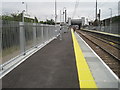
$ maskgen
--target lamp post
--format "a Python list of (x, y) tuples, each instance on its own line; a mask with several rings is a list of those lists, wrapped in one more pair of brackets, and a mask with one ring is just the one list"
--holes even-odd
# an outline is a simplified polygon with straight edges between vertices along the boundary
[(24, 14), (25, 10), (23, 10), (22, 13), (22, 21), (24, 24)]
[[(24, 14), (25, 10), (23, 10), (22, 13), (22, 21), (23, 25), (22, 23), (23, 26), (20, 32), (21, 32), (20, 39), (21, 46), (20, 44), (21, 48), (22, 51), (23, 49), (23, 55), (27, 54), (25, 53), (26, 49), (25, 51), (25, 45), (26, 41), (25, 43), (25, 37), (24, 24), (25, 20), (24, 19)], [(26, 5), (26, 12), (27, 10), (27, 3)], [(21, 3), (24, 4), (24, 2)]]
[(55, 24), (56, 26), (57, 18), (57, 1), (55, 0)]
[[(63, 10), (63, 23), (64, 21), (64, 13), (65, 15), (65, 23), (66, 21), (66, 7), (64, 7)], [(64, 10), (65, 10), (65, 11), (64, 12)]]
[(21, 48), (22, 51), (23, 49), (23, 55), (27, 54), (24, 52), (26, 51), (25, 48), (25, 37), (24, 24), (24, 14), (25, 10), (23, 10), (22, 13), (22, 24), (23, 26), (20, 32), (21, 33), (20, 38), (21, 42), (20, 40), (22, 50)]
[(109, 8), (110, 12), (111, 10), (110, 17), (111, 15), (110, 20), (110, 34), (112, 30), (112, 8)]
[(60, 25), (61, 23), (61, 9), (60, 11)]
[(28, 13), (28, 7), (27, 3), (23, 2), (22, 3), (22, 4), (26, 4), (26, 13)]

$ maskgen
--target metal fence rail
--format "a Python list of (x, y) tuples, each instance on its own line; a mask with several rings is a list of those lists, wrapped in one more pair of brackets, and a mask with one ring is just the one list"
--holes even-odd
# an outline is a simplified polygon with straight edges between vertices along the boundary
[(119, 29), (120, 25), (120, 22), (116, 23), (112, 23), (111, 26), (89, 26), (88, 29), (93, 30), (101, 31), (104, 32), (116, 34), (120, 34), (120, 29), (119, 31), (120, 27)]
[(28, 52), (31, 48), (36, 48), (37, 46), (42, 44), (57, 36), (59, 34), (60, 26), (50, 25), (44, 25), (37, 23), (27, 23), (12, 21), (2, 21), (1, 19), (2, 25), (2, 30), (0, 27), (0, 35), (2, 31), (2, 35), (2, 63), (0, 64), (5, 64), (9, 62), (10, 62), (11, 59), (15, 57), (22, 56), (20, 55), (25, 55), (27, 51)]
[(18, 55), (19, 55), (20, 51), (20, 42), (18, 41), (20, 41), (19, 37), (20, 33), (19, 26), (20, 28), (19, 23), (20, 22), (10, 21), (2, 21), (2, 63), (4, 63), (8, 61), (10, 59)]

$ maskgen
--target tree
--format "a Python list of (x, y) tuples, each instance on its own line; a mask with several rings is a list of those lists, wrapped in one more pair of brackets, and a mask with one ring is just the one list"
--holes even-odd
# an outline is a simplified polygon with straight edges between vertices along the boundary
[(38, 20), (36, 16), (35, 19), (35, 23), (38, 23)]
[(99, 22), (97, 18), (93, 23), (94, 26), (98, 26)]
[(47, 20), (46, 23), (50, 25), (55, 25), (55, 23), (53, 19), (49, 20)]
[(55, 23), (53, 19), (49, 20), (48, 19), (45, 21), (41, 21), (38, 23), (44, 24), (55, 25)]
[[(2, 20), (13, 21), (23, 22), (22, 21), (22, 19), (23, 13), (17, 14), (14, 13), (10, 15), (2, 15)], [(38, 20), (36, 16), (35, 19), (24, 17), (24, 21), (27, 22), (31, 22), (32, 24), (35, 20), (36, 23), (38, 23)]]

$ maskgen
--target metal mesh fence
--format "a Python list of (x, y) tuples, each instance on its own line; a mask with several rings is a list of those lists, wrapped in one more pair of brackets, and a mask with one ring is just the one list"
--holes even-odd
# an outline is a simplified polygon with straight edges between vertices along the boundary
[(20, 43), (19, 34), (20, 36), (19, 27), (19, 22), (11, 21), (12, 22), (8, 21), (2, 21), (2, 59), (3, 57), (2, 61), (3, 63), (9, 60), (9, 59), (14, 57), (20, 54)]
[(24, 24), (25, 36), (25, 50), (28, 50), (33, 47), (34, 42), (33, 39), (33, 24), (31, 23), (26, 23)]
[(101, 31), (104, 32), (116, 34), (120, 34), (119, 22), (117, 23), (112, 23), (111, 26), (100, 26), (102, 27), (98, 26), (89, 26), (88, 29), (93, 30)]
[(11, 21), (2, 21), (2, 30), (0, 27), (0, 34), (2, 31), (2, 58), (3, 58), (2, 62), (4, 62), (1, 64), (6, 63), (12, 59), (12, 58), (17, 57), (23, 55), (32, 48), (45, 42), (48, 41), (59, 34), (59, 32), (60, 26), (48, 25), (44, 25), (37, 23), (39, 24), (33, 23), (26, 23)]
[(36, 44), (42, 44), (43, 42), (43, 25), (38, 24), (36, 30), (36, 37), (37, 39)]

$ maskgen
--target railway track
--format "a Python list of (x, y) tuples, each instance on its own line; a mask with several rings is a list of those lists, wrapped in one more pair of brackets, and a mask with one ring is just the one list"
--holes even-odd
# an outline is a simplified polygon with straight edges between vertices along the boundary
[(93, 34), (85, 32), (86, 33), (93, 37), (98, 39), (103, 42), (108, 44), (118, 49), (119, 51), (120, 49), (120, 44), (119, 40), (117, 41), (111, 40), (108, 38), (103, 37), (97, 34)]
[(116, 72), (116, 74), (120, 79), (120, 69), (119, 71), (120, 65), (120, 58), (118, 54), (119, 52), (120, 54), (120, 49), (115, 46), (109, 44), (109, 43), (102, 39), (95, 37), (97, 36), (90, 35), (86, 33), (81, 31), (77, 31), (77, 34), (78, 32), (80, 36), (94, 49), (97, 53), (104, 61), (113, 71), (115, 74)]
[(106, 38), (100, 37), (96, 35), (89, 34), (90, 36), (100, 40), (101, 41), (110, 45), (118, 49), (119, 51), (120, 49), (120, 43), (116, 42), (112, 40), (110, 40)]

